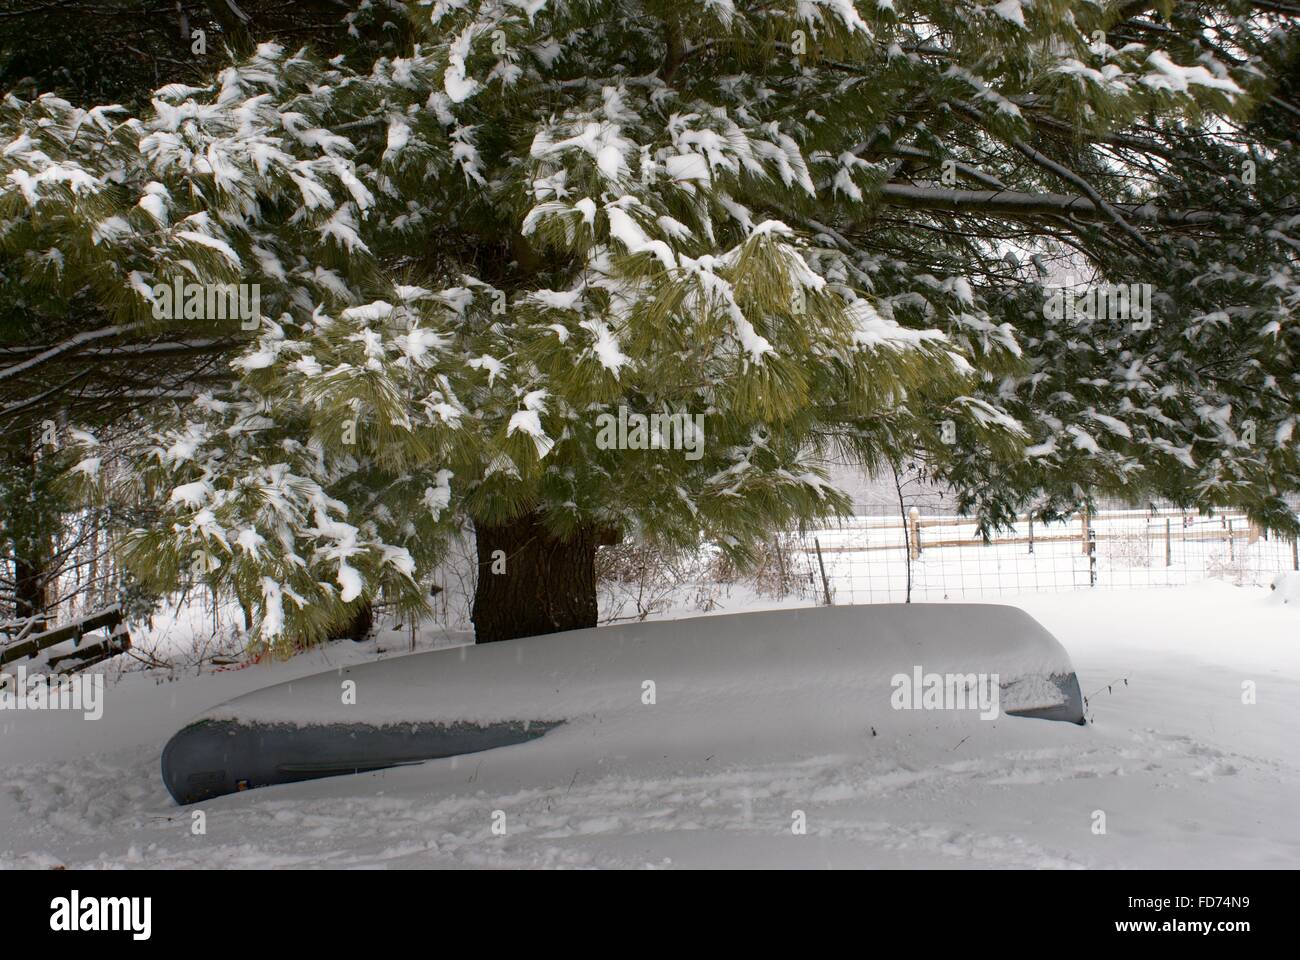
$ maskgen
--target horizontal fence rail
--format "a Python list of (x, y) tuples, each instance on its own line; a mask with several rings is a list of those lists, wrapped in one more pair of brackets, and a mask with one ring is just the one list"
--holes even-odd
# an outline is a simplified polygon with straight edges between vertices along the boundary
[[(41, 652), (66, 641), (72, 641), (75, 650), (49, 657), (49, 666), (59, 672), (72, 672), (102, 661), (130, 649), (131, 642), (121, 607), (114, 606), (100, 612), (56, 628), (34, 633), (20, 633), (17, 639), (7, 642), (0, 642), (0, 666), (34, 656)], [(103, 631), (107, 634), (100, 642), (82, 647), (81, 638), (96, 631)]]

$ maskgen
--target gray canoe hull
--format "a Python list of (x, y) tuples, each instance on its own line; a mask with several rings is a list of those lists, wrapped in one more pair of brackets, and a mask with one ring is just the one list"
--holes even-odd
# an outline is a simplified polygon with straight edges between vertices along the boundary
[(164, 749), (161, 759), (163, 782), (177, 803), (184, 805), (263, 786), (365, 772), (518, 744), (541, 736), (558, 722), (503, 721), (486, 725), (426, 723), (375, 725), (361, 723), (304, 725), (205, 719), (189, 724), (170, 739)]

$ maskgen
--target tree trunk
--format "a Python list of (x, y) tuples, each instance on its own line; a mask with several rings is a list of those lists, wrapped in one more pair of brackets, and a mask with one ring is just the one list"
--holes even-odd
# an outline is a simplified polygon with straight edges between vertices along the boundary
[(26, 557), (15, 556), (13, 560), (15, 579), (15, 611), (18, 619), (39, 618), (37, 629), (43, 629), (45, 620), (42, 615), (46, 612), (48, 600), (44, 573), (39, 566), (30, 563)]
[(13, 574), (13, 614), (18, 619), (36, 618), (36, 630), (43, 630), (48, 623), (49, 589), (51, 576), (52, 530), (57, 529), (57, 517), (44, 495), (48, 492), (43, 483), (41, 463), (37, 450), (39, 435), (35, 429), (24, 429), (11, 434), (0, 454), (4, 459), (5, 502), (0, 505), (8, 514), (2, 526)]
[(371, 602), (365, 602), (356, 608), (355, 612), (343, 622), (334, 626), (327, 635), (327, 639), (332, 640), (350, 639), (356, 642), (365, 642), (369, 637), (374, 625), (374, 610)]
[(543, 526), (540, 515), (532, 512), (500, 526), (474, 522), (479, 568), (472, 612), (477, 644), (597, 626), (597, 600), (594, 564), (597, 546), (617, 542), (616, 532), (585, 526), (567, 539), (557, 539)]

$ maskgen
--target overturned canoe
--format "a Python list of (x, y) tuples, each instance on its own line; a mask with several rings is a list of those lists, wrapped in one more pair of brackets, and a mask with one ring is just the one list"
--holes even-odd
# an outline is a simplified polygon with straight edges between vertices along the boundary
[(449, 723), (372, 724), (366, 723), (247, 723), (236, 720), (200, 719), (176, 734), (163, 749), (162, 764), (164, 782), (177, 803), (188, 804), (260, 786), (360, 773), (519, 743), (542, 735), (556, 723), (509, 721), (490, 724)]
[(639, 738), (656, 749), (686, 739), (723, 745), (727, 725), (716, 723), (719, 709), (744, 726), (744, 736), (815, 739), (815, 733), (884, 728), (911, 709), (1084, 722), (1082, 697), (1068, 654), (1042, 626), (1018, 608), (980, 604), (893, 604), (784, 610), (624, 625), (409, 655), (330, 671), (266, 688), (221, 704), (192, 721), (168, 742), (162, 754), (163, 781), (178, 804), (192, 803), (245, 789), (393, 767), (524, 743), (564, 725), (596, 751), (618, 730), (621, 751)]

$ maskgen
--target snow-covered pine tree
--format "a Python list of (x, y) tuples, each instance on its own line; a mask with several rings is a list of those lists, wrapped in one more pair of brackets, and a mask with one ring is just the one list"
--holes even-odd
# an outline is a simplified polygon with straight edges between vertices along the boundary
[[(1296, 58), (1278, 4), (1073, 4), (1060, 0), (825, 2), (476, 2), (412, 4), (419, 40), (403, 57), (322, 59), (267, 43), (204, 86), (168, 85), (137, 119), (52, 98), (9, 98), (0, 112), (0, 209), (5, 254), (21, 260), (29, 282), (86, 304), (103, 323), (0, 368), (1, 379), (51, 372), (99, 343), (142, 349), (139, 338), (171, 336), (199, 353), (231, 340), (234, 376), (186, 404), (154, 403), (147, 444), (84, 449), (75, 475), (162, 509), (130, 546), (135, 568), (160, 590), (194, 575), (256, 609), (262, 638), (312, 639), (375, 596), (413, 611), (425, 602), (418, 584), (453, 525), (472, 522), (481, 555), (475, 621), (480, 641), (592, 625), (596, 619), (592, 561), (598, 543), (633, 534), (684, 548), (706, 538), (740, 558), (771, 525), (825, 516), (845, 506), (817, 465), (833, 449), (871, 466), (921, 455), (993, 524), (1028, 502), (1050, 512), (1104, 491), (1244, 505), (1277, 527), (1294, 524), (1277, 497), (1296, 487), (1296, 362), (1292, 124), (1266, 130), (1260, 104), (1295, 106), (1271, 85)], [(1153, 283), (1153, 322), (1141, 330), (1121, 317), (1056, 322), (1045, 317), (1043, 280), (1066, 260), (1114, 283)], [(153, 317), (157, 283), (258, 283), (263, 321), (252, 337), (198, 315), (183, 323)], [(620, 411), (704, 417), (699, 459), (678, 450), (606, 449), (600, 424)], [(1266, 445), (1244, 443), (1232, 418), (1247, 410)]]
[[(253, 35), (285, 32), (304, 42), (369, 58), (409, 45), (410, 31), (403, 3), (329, 0), (180, 0), (166, 10), (140, 0), (10, 0), (0, 18), (0, 89), (24, 96), (51, 91), (77, 103), (120, 103), (133, 110), (147, 108), (155, 90), (166, 83), (207, 82), (233, 51), (251, 53)], [(23, 617), (45, 612), (40, 602), (66, 602), (54, 585), (74, 561), (67, 545), (84, 541), (87, 528), (108, 521), (117, 529), (140, 519), (130, 515), (136, 505), (148, 514), (149, 504), (107, 503), (94, 521), (82, 503), (67, 498), (49, 481), (68, 466), (58, 438), (70, 423), (91, 427), (109, 443), (114, 434), (139, 428), (135, 409), (166, 395), (184, 396), (204, 382), (226, 384), (230, 374), (206, 323), (197, 322), (193, 341), (177, 342), (182, 329), (155, 330), (141, 343), (128, 336), (101, 337), (76, 352), (0, 383), (0, 616)], [(103, 317), (95, 302), (86, 300), (75, 283), (48, 285), (23, 262), (27, 252), (18, 246), (16, 263), (0, 251), (0, 351), (8, 362), (19, 364), (42, 353), (41, 345), (75, 337)]]

